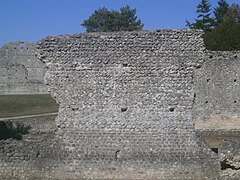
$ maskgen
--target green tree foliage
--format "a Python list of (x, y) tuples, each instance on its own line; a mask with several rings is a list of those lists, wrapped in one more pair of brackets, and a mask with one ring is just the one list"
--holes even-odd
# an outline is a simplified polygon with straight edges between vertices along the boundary
[(232, 21), (239, 24), (240, 22), (240, 5), (238, 4), (233, 3), (224, 17), (225, 20), (228, 21)]
[(229, 7), (229, 9), (222, 19), (224, 20), (215, 27), (212, 31), (208, 32), (205, 33), (204, 38), (205, 44), (208, 49), (212, 50), (227, 51), (236, 50), (240, 50), (240, 7), (238, 4), (234, 4)]
[(196, 12), (198, 14), (197, 18), (194, 23), (189, 23), (191, 22), (187, 21), (187, 26), (192, 29), (200, 29), (205, 31), (209, 31), (212, 28), (214, 20), (211, 17), (211, 5), (209, 1), (207, 0), (200, 0), (202, 1), (198, 4)]
[(215, 25), (216, 27), (219, 23), (223, 22), (225, 14), (227, 13), (229, 9), (229, 5), (226, 0), (219, 0), (218, 3), (218, 7), (216, 8), (214, 8), (214, 13), (213, 11), (214, 15)]
[(100, 32), (107, 31), (109, 28), (109, 24), (112, 24), (112, 19), (113, 13), (109, 12), (105, 7), (103, 8), (99, 8), (99, 9), (94, 11), (94, 13), (88, 18), (90, 19), (85, 20), (81, 25), (87, 29), (87, 32)]
[(208, 0), (202, 0), (197, 7), (197, 11), (198, 17), (193, 24), (187, 21), (187, 27), (194, 29), (199, 29), (204, 30), (205, 34), (204, 35), (204, 41), (207, 49), (211, 50), (226, 51), (236, 50), (240, 50), (240, 6), (237, 4), (232, 4), (230, 7), (226, 0), (218, 0), (218, 7), (214, 8), (213, 13), (215, 17), (211, 18), (211, 6)]
[(84, 20), (84, 21), (81, 25), (85, 28), (87, 32), (106, 32), (121, 31), (125, 31), (142, 30), (143, 26), (144, 26), (141, 22), (141, 20), (137, 18), (136, 13), (136, 9), (131, 9), (130, 6), (126, 5), (126, 6), (121, 8), (120, 11), (111, 10), (111, 11), (104, 7), (105, 8), (100, 8), (93, 13), (88, 19)]

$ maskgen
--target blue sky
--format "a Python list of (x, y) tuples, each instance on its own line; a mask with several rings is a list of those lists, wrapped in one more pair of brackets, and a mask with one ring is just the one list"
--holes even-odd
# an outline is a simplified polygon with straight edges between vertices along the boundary
[[(0, 45), (1, 45), (7, 42), (16, 41), (24, 41), (35, 42), (47, 36), (66, 34), (71, 34), (84, 32), (86, 30), (79, 25), (92, 14), (92, 12), (100, 7), (104, 7), (111, 9), (119, 10), (119, 8), (128, 4), (132, 8), (137, 8), (137, 16), (141, 19), (144, 24), (144, 30), (161, 29), (180, 29), (185, 28), (186, 20), (192, 21), (196, 16), (196, 7), (200, 0), (0, 0), (0, 22), (1, 26), (0, 31)], [(228, 0), (229, 3), (240, 3), (239, 0)], [(218, 0), (211, 0), (212, 5), (216, 6)]]

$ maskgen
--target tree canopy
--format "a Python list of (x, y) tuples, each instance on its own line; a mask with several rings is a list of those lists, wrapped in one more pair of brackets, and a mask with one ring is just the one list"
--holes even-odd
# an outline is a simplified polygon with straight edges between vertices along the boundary
[(206, 47), (211, 50), (229, 51), (234, 50), (240, 50), (240, 6), (236, 4), (232, 4), (229, 8), (227, 12), (223, 15), (223, 19), (218, 23), (216, 27), (209, 32), (205, 32), (204, 39)]
[(205, 34), (204, 35), (204, 41), (207, 49), (214, 50), (226, 51), (235, 50), (240, 50), (240, 5), (236, 4), (229, 5), (226, 0), (218, 0), (218, 7), (214, 8), (213, 15), (211, 18), (211, 5), (208, 0), (202, 0), (197, 7), (196, 13), (198, 14), (198, 19), (195, 19), (194, 23), (187, 22), (187, 27), (194, 29), (199, 29), (204, 30)]
[(227, 13), (229, 9), (229, 5), (226, 0), (219, 0), (218, 3), (218, 7), (214, 8), (214, 12), (212, 13), (214, 13), (215, 21), (215, 26), (222, 22), (223, 22), (225, 14)]
[(126, 5), (125, 7), (120, 8), (120, 11), (111, 10), (111, 11), (104, 7), (94, 11), (94, 13), (87, 19), (81, 24), (86, 30), (88, 32), (106, 32), (121, 31), (125, 31), (142, 30), (143, 26), (144, 26), (141, 21), (141, 20), (137, 18), (136, 13), (136, 9), (131, 9), (130, 6)]
[(209, 1), (207, 0), (200, 0), (202, 1), (198, 4), (196, 12), (198, 14), (197, 18), (194, 23), (189, 23), (191, 22), (187, 21), (187, 26), (193, 29), (200, 29), (206, 31), (211, 29), (213, 25), (213, 18), (211, 18), (211, 5)]

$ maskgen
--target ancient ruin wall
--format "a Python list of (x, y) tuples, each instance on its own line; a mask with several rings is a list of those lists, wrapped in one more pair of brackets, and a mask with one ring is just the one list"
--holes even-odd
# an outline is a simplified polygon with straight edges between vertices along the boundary
[(217, 176), (219, 167), (216, 155), (208, 148), (195, 132), (192, 111), (195, 98), (194, 91), (194, 71), (201, 66), (207, 58), (202, 38), (202, 32), (189, 30), (165, 30), (161, 31), (150, 31), (134, 32), (81, 34), (69, 36), (49, 37), (38, 43), (39, 57), (49, 67), (46, 76), (46, 83), (50, 86), (52, 94), (60, 104), (59, 113), (56, 121), (57, 129), (56, 137), (68, 155), (61, 160), (61, 171), (55, 174), (62, 173), (60, 177), (123, 178), (152, 178), (183, 179), (187, 177), (194, 179), (212, 178)]
[[(42, 179), (91, 178), (95, 179), (104, 178), (181, 179), (211, 179), (218, 176), (223, 179), (234, 178), (235, 170), (230, 170), (231, 178), (225, 171), (219, 175), (220, 161), (222, 161), (236, 169), (239, 167), (239, 141), (235, 139), (239, 136), (238, 85), (239, 59), (239, 52), (209, 52), (205, 50), (201, 37), (202, 33), (198, 31), (184, 31), (173, 30), (169, 31), (151, 31), (124, 33), (99, 33), (56, 37), (49, 37), (38, 43), (39, 47), (38, 56), (45, 62), (49, 69), (46, 75), (46, 82), (52, 91), (52, 95), (60, 102), (60, 110), (56, 123), (58, 130), (54, 133), (55, 127), (51, 118), (24, 119), (11, 121), (12, 120), (1, 121), (0, 140), (0, 178), (5, 179), (19, 178), (24, 179), (29, 178)], [(219, 150), (220, 159), (216, 157), (196, 134), (196, 127), (202, 128), (201, 135), (206, 136), (229, 136), (234, 137), (235, 141), (224, 141)], [(9, 127), (18, 128), (23, 134), (21, 140), (14, 137), (5, 137), (3, 131), (10, 131)], [(25, 129), (30, 131), (24, 133)]]
[(196, 122), (196, 129), (200, 132), (201, 136), (205, 137), (208, 142), (209, 146), (217, 148), (220, 144), (222, 140), (231, 139), (240, 139), (240, 113), (239, 109), (240, 105), (240, 73), (240, 52), (208, 52), (208, 59), (201, 68), (196, 70), (195, 75), (195, 85), (196, 89), (194, 111)]
[(46, 86), (44, 83), (45, 68), (43, 63), (35, 56), (36, 50), (36, 44), (29, 43), (23, 42), (15, 42), (13, 43), (9, 43), (2, 46), (0, 50), (0, 94), (41, 94), (48, 93)]
[(207, 119), (215, 117), (219, 115), (232, 116), (240, 116), (240, 110), (239, 112), (240, 102), (240, 93), (239, 89), (240, 81), (240, 72), (239, 74), (240, 66), (240, 52), (208, 52), (208, 59), (201, 68), (196, 70), (195, 76), (196, 86), (196, 101), (195, 105), (196, 113), (196, 119)]
[(17, 119), (5, 118), (1, 118), (0, 123), (0, 179), (25, 179), (48, 179), (50, 173), (53, 173), (54, 167), (57, 163), (57, 159), (61, 157), (59, 154), (62, 153), (63, 154), (59, 147), (55, 143), (54, 137), (55, 127), (54, 120), (56, 116), (44, 116), (40, 117), (22, 118)]

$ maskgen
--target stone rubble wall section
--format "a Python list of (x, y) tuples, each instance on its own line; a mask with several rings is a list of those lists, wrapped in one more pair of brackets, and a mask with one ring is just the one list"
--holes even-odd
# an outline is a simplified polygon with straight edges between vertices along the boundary
[(62, 172), (66, 177), (107, 178), (159, 177), (168, 179), (189, 177), (193, 179), (213, 178), (217, 176), (219, 168), (218, 158), (205, 144), (202, 139), (198, 137), (194, 129), (193, 115), (194, 93), (194, 70), (201, 67), (204, 61), (208, 59), (202, 38), (202, 32), (190, 30), (163, 30), (161, 31), (123, 32), (115, 33), (95, 33), (48, 37), (38, 43), (38, 56), (46, 65), (48, 69), (45, 77), (46, 82), (50, 88), (52, 95), (60, 105), (59, 112), (56, 122), (57, 127), (56, 138), (60, 141), (68, 155), (62, 162)]
[(240, 83), (240, 51), (226, 52), (219, 52), (208, 52), (208, 59), (201, 68), (196, 70), (195, 74), (196, 88), (196, 100), (194, 109), (197, 120), (218, 120), (225, 119), (228, 121), (232, 118), (240, 117), (240, 93), (239, 89)]
[(46, 86), (44, 83), (45, 67), (43, 63), (35, 56), (36, 50), (36, 44), (32, 43), (22, 42), (13, 42), (3, 45), (0, 49), (0, 94), (43, 94), (48, 93)]
[[(0, 179), (7, 179), (132, 179), (213, 179), (219, 176), (223, 179), (231, 178), (228, 171), (220, 172), (220, 161), (224, 160), (235, 167), (239, 165), (238, 141), (226, 142), (221, 145), (219, 151), (224, 159), (220, 159), (207, 147), (202, 138), (197, 135), (194, 126), (195, 119), (203, 119), (207, 121), (221, 112), (229, 116), (233, 115), (237, 117), (239, 113), (238, 108), (238, 87), (239, 52), (212, 52), (206, 51), (203, 43), (201, 31), (185, 30), (163, 30), (159, 31), (124, 32), (112, 33), (94, 33), (49, 37), (33, 45), (15, 43), (2, 47), (1, 52), (2, 62), (1, 71), (12, 63), (12, 68), (5, 72), (11, 75), (10, 70), (18, 73), (18, 77), (9, 78), (8, 82), (13, 82), (17, 85), (26, 83), (25, 78), (31, 68), (36, 70), (43, 64), (30, 61), (26, 64), (26, 60), (17, 57), (26, 56), (26, 50), (31, 58), (35, 53), (37, 45), (37, 55), (46, 65), (47, 69), (45, 81), (53, 96), (60, 105), (59, 112), (54, 124), (53, 118), (47, 118), (25, 119), (14, 121), (31, 127), (30, 132), (24, 135), (21, 140), (12, 139), (0, 140)], [(32, 74), (31, 78), (43, 82), (42, 74), (36, 77)], [(6, 51), (10, 56), (15, 58), (7, 58)], [(3, 80), (5, 76), (0, 76)]]
[(54, 171), (59, 158), (64, 154), (54, 140), (55, 124), (54, 122), (55, 116), (42, 116), (44, 117), (28, 118), (17, 119), (11, 120), (12, 119), (0, 121), (0, 179), (8, 180), (13, 179), (49, 179), (49, 173)]

